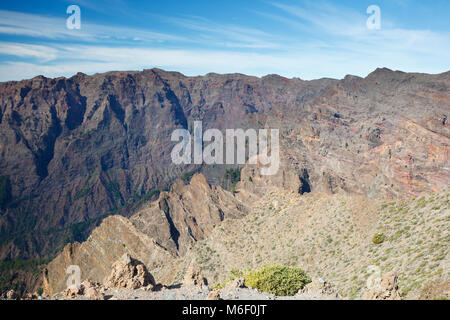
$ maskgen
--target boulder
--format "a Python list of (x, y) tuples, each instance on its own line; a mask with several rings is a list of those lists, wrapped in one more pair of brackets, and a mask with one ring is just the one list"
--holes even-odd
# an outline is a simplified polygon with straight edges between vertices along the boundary
[(103, 300), (105, 299), (103, 294), (98, 291), (95, 287), (91, 287), (87, 289), (86, 289), (84, 294), (85, 298), (92, 300)]
[(132, 289), (132, 290), (145, 287), (150, 287), (152, 288), (156, 285), (153, 277), (148, 271), (145, 265), (141, 262), (137, 260), (132, 258), (129, 254), (125, 253), (119, 260), (114, 263), (112, 267), (112, 271), (110, 275), (106, 280), (105, 285), (106, 288), (121, 288)]

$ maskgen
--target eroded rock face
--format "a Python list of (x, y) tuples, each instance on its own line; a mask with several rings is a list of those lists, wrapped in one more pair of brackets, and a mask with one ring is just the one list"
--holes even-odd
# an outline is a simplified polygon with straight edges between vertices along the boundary
[(60, 254), (52, 261), (48, 265), (44, 277), (44, 291), (50, 295), (54, 293), (63, 291), (66, 287), (66, 281), (68, 276), (66, 273), (67, 268), (72, 265), (78, 265), (81, 271), (81, 280), (88, 279), (97, 283), (103, 283), (105, 278), (109, 276), (112, 270), (112, 265), (124, 255), (127, 253), (139, 260), (145, 262), (146, 266), (150, 272), (158, 277), (159, 281), (164, 282), (167, 278), (171, 278), (173, 270), (168, 267), (163, 267), (171, 264), (175, 257), (169, 252), (160, 246), (150, 237), (136, 229), (133, 225), (127, 218), (119, 216), (111, 216), (104, 220), (100, 226), (96, 228), (87, 241), (81, 243), (68, 244)]
[[(0, 220), (0, 231), (5, 234), (14, 234), (23, 229), (20, 221), (34, 222), (23, 236), (21, 247), (12, 241), (5, 241), (0, 248), (0, 258), (34, 257), (51, 253), (62, 247), (68, 231), (59, 231), (45, 236), (33, 230), (64, 230), (71, 225), (101, 216), (119, 208), (136, 197), (171, 182), (188, 168), (173, 165), (170, 156), (174, 143), (168, 139), (175, 128), (192, 129), (193, 121), (202, 118), (205, 128), (276, 128), (280, 130), (281, 155), (283, 164), (276, 182), (299, 192), (353, 192), (381, 198), (413, 195), (438, 190), (449, 183), (448, 162), (450, 130), (449, 111), (449, 72), (438, 75), (412, 74), (379, 69), (364, 79), (350, 76), (340, 80), (325, 79), (310, 81), (286, 78), (274, 75), (258, 78), (235, 74), (229, 75), (209, 74), (203, 77), (186, 77), (178, 73), (153, 69), (140, 72), (113, 72), (88, 76), (80, 73), (70, 79), (37, 77), (25, 81), (0, 83), (0, 176), (8, 176), (11, 181), (12, 199), (21, 200), (8, 207)], [(209, 179), (216, 179), (221, 172), (213, 169), (207, 171)], [(131, 214), (126, 206), (122, 214)], [(192, 233), (203, 232), (191, 227)]]
[(158, 201), (152, 203), (142, 210), (131, 217), (130, 220), (139, 230), (155, 239), (156, 242), (171, 252), (178, 255), (184, 255), (187, 249), (195, 242), (202, 239), (211, 233), (214, 227), (227, 218), (236, 218), (241, 217), (247, 213), (247, 209), (242, 202), (235, 198), (233, 194), (224, 190), (219, 186), (215, 186), (208, 183), (205, 176), (201, 174), (195, 174), (187, 186), (180, 180), (176, 181), (169, 192), (160, 194)]
[(110, 274), (112, 264), (122, 256), (127, 253), (144, 263), (161, 283), (170, 283), (177, 271), (177, 265), (171, 263), (179, 256), (183, 256), (193, 243), (206, 237), (224, 218), (237, 218), (247, 214), (247, 207), (230, 192), (209, 184), (203, 174), (197, 174), (192, 177), (189, 185), (185, 185), (180, 179), (175, 183), (169, 192), (162, 193), (157, 201), (150, 203), (129, 219), (119, 216), (114, 216), (106, 218), (99, 227), (95, 229), (87, 241), (81, 244), (77, 243), (67, 245), (61, 254), (50, 263), (44, 276), (44, 289), (49, 293), (63, 290), (67, 276), (65, 270), (71, 265), (78, 265), (82, 272), (82, 279), (89, 279), (93, 281), (100, 282)]
[(155, 281), (153, 277), (148, 271), (146, 267), (143, 263), (138, 261), (134, 259), (128, 254), (124, 254), (119, 260), (114, 263), (112, 267), (112, 271), (110, 275), (106, 280), (104, 284), (106, 288), (123, 288), (132, 290), (144, 287), (153, 287), (156, 285)]

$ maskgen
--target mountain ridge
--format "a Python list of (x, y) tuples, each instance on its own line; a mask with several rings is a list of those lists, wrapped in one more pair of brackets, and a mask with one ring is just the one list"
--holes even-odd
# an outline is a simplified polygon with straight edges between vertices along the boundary
[[(72, 226), (100, 219), (115, 212), (128, 216), (134, 212), (133, 204), (156, 190), (163, 190), (186, 171), (199, 170), (205, 172), (209, 180), (217, 180), (226, 168), (188, 167), (173, 166), (169, 156), (172, 144), (167, 138), (175, 128), (191, 128), (194, 120), (203, 120), (206, 128), (280, 128), (283, 154), (281, 172), (288, 173), (287, 178), (274, 177), (280, 184), (295, 186), (298, 179), (307, 183), (312, 192), (336, 192), (340, 190), (383, 198), (411, 195), (435, 191), (448, 183), (448, 140), (450, 133), (447, 117), (449, 106), (449, 72), (436, 75), (402, 73), (384, 69), (376, 70), (365, 78), (323, 79), (307, 81), (276, 76), (256, 77), (235, 74), (188, 77), (176, 72), (167, 72), (160, 69), (128, 72), (119, 71), (89, 76), (80, 73), (70, 78), (49, 79), (41, 76), (18, 82), (0, 83), (0, 174), (11, 181), (11, 198), (0, 218), (0, 229), (2, 233), (0, 255), (1, 259), (34, 258), (55, 254), (68, 242), (87, 235), (98, 223), (91, 224), (78, 235)], [(426, 160), (431, 153), (434, 159)], [(375, 158), (377, 165), (370, 164)]]

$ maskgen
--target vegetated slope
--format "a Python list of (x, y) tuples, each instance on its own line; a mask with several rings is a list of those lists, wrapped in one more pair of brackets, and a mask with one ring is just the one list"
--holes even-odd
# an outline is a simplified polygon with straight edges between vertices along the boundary
[(248, 215), (238, 220), (225, 220), (221, 225), (217, 226), (209, 237), (198, 242), (185, 257), (182, 265), (197, 264), (212, 284), (223, 282), (231, 276), (232, 270), (244, 271), (257, 268), (269, 263), (277, 263), (300, 266), (312, 277), (321, 277), (333, 284), (341, 295), (348, 298), (360, 298), (367, 288), (366, 282), (375, 270), (384, 273), (394, 270), (399, 273), (399, 286), (406, 298), (418, 298), (422, 289), (433, 281), (443, 283), (450, 281), (450, 259), (448, 250), (450, 239), (450, 193), (446, 191), (422, 197), (388, 202), (343, 194), (314, 194), (300, 195), (274, 188), (258, 201), (253, 204)]
[[(450, 194), (447, 190), (425, 196), (388, 201), (342, 192), (338, 194), (310, 193), (301, 194), (266, 183), (255, 176), (251, 183), (243, 176), (234, 193), (209, 185), (200, 173), (192, 178), (190, 185), (185, 185), (179, 180), (168, 193), (163, 193), (157, 201), (151, 202), (129, 219), (117, 216), (108, 218), (95, 230), (87, 241), (81, 244), (68, 245), (62, 253), (48, 265), (45, 276), (46, 292), (51, 294), (65, 289), (66, 269), (73, 264), (79, 265), (82, 271), (82, 278), (101, 282), (110, 271), (113, 261), (125, 253), (129, 253), (145, 263), (158, 282), (168, 285), (181, 283), (191, 266), (199, 267), (212, 286), (227, 280), (235, 269), (243, 271), (257, 268), (270, 263), (299, 266), (314, 278), (321, 277), (332, 283), (342, 296), (348, 298), (360, 298), (367, 289), (366, 281), (376, 270), (381, 274), (394, 270), (398, 272), (400, 287), (405, 298), (417, 298), (426, 286), (449, 283), (449, 252)], [(170, 228), (174, 228), (179, 232), (177, 246)], [(251, 172), (252, 166), (245, 166), (243, 173)], [(223, 219), (213, 213), (220, 211), (224, 212)], [(254, 189), (248, 188), (249, 183), (254, 184)], [(157, 224), (154, 220), (157, 216), (161, 217)]]
[(302, 187), (295, 192), (349, 192), (380, 198), (419, 194), (438, 190), (448, 185), (450, 123), (448, 119), (450, 72), (437, 75), (414, 74), (378, 69), (365, 78), (349, 76), (341, 80), (325, 79), (305, 81), (272, 75), (260, 78), (236, 74), (225, 75), (209, 74), (202, 77), (186, 77), (179, 73), (154, 69), (141, 72), (113, 72), (88, 76), (80, 73), (71, 78), (50, 79), (43, 77), (0, 84), (0, 172), (2, 189), (0, 193), (0, 258), (6, 259), (46, 257), (55, 254), (68, 242), (83, 241), (105, 216), (117, 213), (128, 216), (141, 204), (165, 188), (186, 171), (202, 169), (210, 181), (218, 181), (227, 167), (207, 166), (200, 168), (174, 165), (169, 157), (174, 143), (169, 140), (175, 128), (192, 129), (194, 120), (203, 120), (203, 128), (274, 128), (279, 129), (283, 167), (280, 174), (289, 174), (291, 179), (300, 179)]

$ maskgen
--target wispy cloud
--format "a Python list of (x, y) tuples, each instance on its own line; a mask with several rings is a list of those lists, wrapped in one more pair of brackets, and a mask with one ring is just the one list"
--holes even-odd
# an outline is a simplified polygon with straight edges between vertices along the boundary
[(261, 15), (288, 25), (292, 28), (296, 28), (307, 34), (312, 35), (309, 39), (310, 44), (316, 42), (315, 38), (324, 39), (322, 44), (326, 43), (327, 49), (331, 49), (334, 53), (339, 51), (375, 57), (380, 57), (391, 54), (393, 60), (398, 56), (406, 56), (420, 58), (416, 55), (424, 55), (421, 59), (428, 59), (432, 57), (439, 57), (441, 62), (445, 61), (445, 57), (449, 58), (450, 46), (450, 32), (435, 32), (428, 30), (406, 29), (396, 28), (394, 23), (386, 19), (382, 20), (382, 29), (377, 31), (367, 30), (366, 25), (367, 15), (362, 12), (358, 12), (353, 9), (341, 6), (333, 5), (327, 2), (319, 1), (306, 1), (302, 5), (289, 5), (271, 2), (272, 6), (280, 10), (278, 14), (273, 12), (269, 13), (257, 12)]
[(39, 45), (35, 45), (16, 43), (0, 43), (0, 54), (21, 57), (31, 58), (35, 58), (42, 62), (46, 62), (51, 61), (57, 59), (58, 55), (58, 50), (45, 46)]
[(257, 29), (230, 24), (218, 23), (202, 17), (192, 16), (187, 16), (185, 17), (164, 17), (165, 21), (189, 30), (199, 33), (201, 37), (211, 45), (212, 44), (228, 47), (255, 48), (267, 49), (268, 48), (279, 48), (281, 39), (280, 35), (276, 35)]
[[(277, 73), (289, 77), (299, 77), (306, 79), (325, 77), (341, 78), (348, 74), (365, 75), (381, 66), (408, 71), (439, 73), (450, 69), (450, 34), (444, 31), (397, 28), (395, 23), (383, 18), (381, 31), (366, 30), (367, 14), (323, 1), (304, 1), (287, 4), (268, 2), (270, 9), (263, 11), (259, 8), (248, 12), (259, 20), (258, 25), (223, 22), (193, 15), (153, 17), (162, 21), (159, 25), (164, 31), (87, 23), (82, 23), (82, 30), (66, 30), (64, 18), (0, 10), (0, 34), (16, 35), (18, 40), (0, 43), (0, 80), (22, 79), (40, 74), (51, 77), (72, 75), (80, 71), (89, 74), (114, 70), (137, 70), (154, 67), (180, 71), (188, 75), (196, 75), (211, 72), (225, 73), (238, 72), (260, 76), (271, 73)], [(103, 10), (103, 6), (96, 3), (94, 10)], [(279, 28), (273, 31), (274, 20)], [(164, 30), (163, 25), (172, 26)]]
[(189, 42), (190, 40), (181, 36), (164, 33), (120, 26), (104, 25), (88, 23), (83, 23), (81, 30), (70, 30), (66, 28), (66, 21), (64, 17), (55, 17), (24, 13), (16, 12), (12, 11), (0, 10), (0, 34), (6, 34), (31, 37), (42, 39), (93, 42), (102, 41), (119, 42), (128, 41), (155, 42), (170, 41), (174, 42), (179, 41)]

